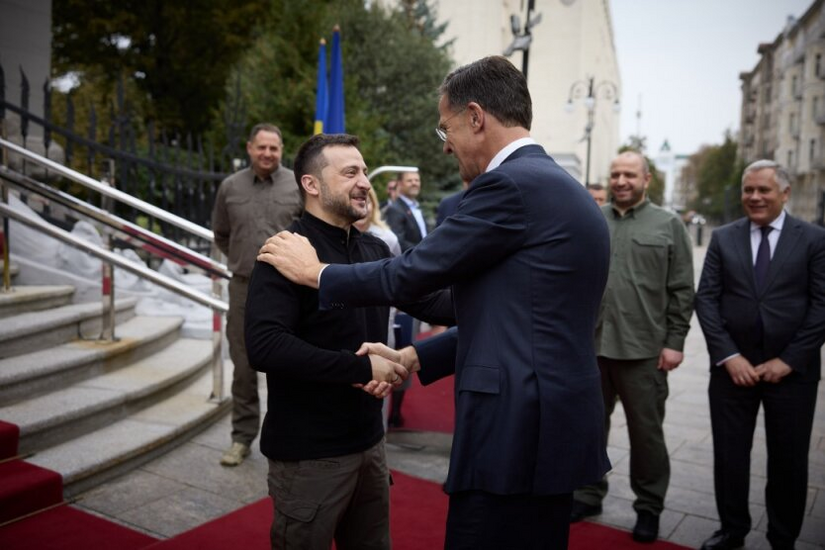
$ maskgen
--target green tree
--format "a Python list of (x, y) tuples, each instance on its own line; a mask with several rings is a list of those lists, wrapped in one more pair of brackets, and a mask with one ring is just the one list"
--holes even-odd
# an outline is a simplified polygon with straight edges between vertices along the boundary
[(56, 76), (71, 71), (94, 75), (94, 84), (112, 90), (121, 74), (125, 74), (132, 85), (141, 92), (135, 108), (144, 119), (154, 120), (168, 131), (182, 133), (201, 133), (209, 126), (214, 108), (223, 97), (225, 83), (232, 65), (254, 38), (253, 30), (265, 12), (266, 0), (124, 0), (117, 2), (98, 0), (55, 0), (52, 9), (53, 27), (52, 66)]
[(707, 218), (717, 223), (723, 223), (738, 217), (741, 213), (739, 202), (740, 193), (738, 192), (743, 167), (741, 162), (737, 160), (737, 145), (729, 131), (725, 133), (724, 142), (720, 145), (706, 146), (690, 157), (687, 175), (694, 177), (695, 195), (691, 203), (691, 208), (702, 214)]
[[(236, 66), (234, 74), (240, 78), (242, 99), (248, 110), (247, 121), (272, 120), (283, 130), (287, 156), (291, 156), (301, 142), (311, 135), (314, 118), (318, 41), (323, 37), (329, 39), (333, 25), (340, 25), (342, 42), (347, 131), (362, 138), (362, 150), (369, 167), (390, 164), (412, 164), (420, 167), (425, 188), (425, 198), (438, 199), (442, 187), (459, 184), (455, 162), (441, 153), (441, 145), (433, 130), (438, 119), (436, 90), (451, 64), (445, 49), (434, 44), (434, 39), (443, 29), (432, 24), (433, 12), (426, 1), (406, 2), (412, 9), (387, 10), (375, 3), (368, 9), (361, 0), (309, 0), (299, 5), (285, 0), (271, 2), (270, 12), (257, 40)], [(380, 194), (384, 194), (383, 181), (377, 185)]]

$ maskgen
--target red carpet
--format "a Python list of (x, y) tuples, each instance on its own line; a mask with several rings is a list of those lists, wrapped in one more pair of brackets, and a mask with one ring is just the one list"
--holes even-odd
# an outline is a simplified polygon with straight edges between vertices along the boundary
[[(157, 540), (132, 530), (65, 505), (60, 505), (63, 501), (62, 475), (17, 459), (0, 462), (0, 547), (4, 550), (78, 550), (112, 548), (123, 550), (138, 550)], [(20, 429), (15, 425), (0, 421), (0, 460), (16, 456)]]
[(19, 460), (12, 460), (0, 464), (0, 524), (61, 502), (63, 498), (62, 487), (62, 478), (59, 474)]
[(78, 550), (101, 549), (134, 550), (145, 548), (156, 540), (156, 539), (68, 506), (61, 506), (0, 528), (0, 547), (4, 550)]
[(15, 456), (17, 453), (19, 437), (19, 426), (2, 421), (0, 421), (0, 460), (6, 459)]
[[(418, 550), (443, 547), (448, 498), (441, 489), (441, 485), (420, 480), (398, 472), (393, 472), (394, 485), (391, 489), (391, 534), (394, 550)], [(271, 501), (266, 498), (168, 540), (151, 546), (151, 550), (222, 550), (227, 548), (262, 549), (269, 548), (269, 529), (273, 516)]]
[[(435, 550), (443, 548), (448, 501), (439, 484), (417, 479), (398, 472), (393, 472), (394, 485), (391, 490), (391, 534), (393, 550)], [(148, 548), (152, 550), (222, 550), (228, 548), (243, 548), (247, 550), (264, 550), (269, 547), (268, 531), (272, 518), (272, 508), (270, 500), (266, 498), (169, 540), (158, 542)], [(684, 550), (685, 547), (662, 541), (644, 545), (633, 542), (629, 532), (587, 522), (582, 522), (571, 526), (569, 550), (587, 550), (602, 549), (619, 550), (644, 548), (651, 550)]]
[(446, 433), (454, 433), (454, 377), (450, 376), (427, 386), (422, 386), (418, 380), (417, 376), (413, 376), (413, 380), (410, 387), (407, 391), (402, 406), (402, 415), (404, 419), (403, 429), (419, 431), (432, 431)]

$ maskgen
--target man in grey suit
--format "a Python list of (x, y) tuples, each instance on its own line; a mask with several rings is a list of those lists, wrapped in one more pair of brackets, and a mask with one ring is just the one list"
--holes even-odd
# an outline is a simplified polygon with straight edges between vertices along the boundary
[(709, 397), (714, 446), (714, 474), (716, 501), (722, 527), (701, 546), (708, 550), (739, 548), (752, 525), (748, 507), (751, 447), (759, 406), (763, 406), (768, 457), (765, 499), (768, 521), (767, 537), (773, 549), (792, 549), (801, 529), (807, 493), (808, 455), (821, 363), (821, 349), (825, 336), (825, 230), (792, 217), (783, 210), (791, 191), (788, 173), (776, 162), (762, 159), (746, 167), (742, 181), (742, 204), (747, 217), (715, 230), (711, 238), (696, 298), (696, 311), (706, 339), (711, 361)]
[[(599, 479), (609, 468), (604, 439), (604, 412), (593, 334), (609, 265), (609, 235), (606, 221), (589, 194), (531, 138), (532, 104), (524, 75), (504, 58), (495, 55), (458, 68), (446, 77), (440, 88), (438, 135), (443, 141), (443, 152), (457, 157), (461, 179), (472, 182), (457, 210), (419, 244), (391, 261), (322, 266), (304, 238), (283, 231), (267, 241), (258, 259), (273, 263), (288, 279), (319, 289), (320, 307), (333, 309), (399, 301), (452, 285), (458, 327), (405, 350), (403, 362), (425, 384), (455, 374), (455, 432), (446, 489), (450, 496), (445, 545), (446, 549), (567, 548), (573, 489)], [(397, 361), (401, 354), (382, 346)]]

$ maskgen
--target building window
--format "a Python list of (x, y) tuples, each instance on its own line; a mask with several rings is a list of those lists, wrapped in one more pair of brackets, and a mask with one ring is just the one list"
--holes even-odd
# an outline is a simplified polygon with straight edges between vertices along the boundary
[(818, 116), (819, 108), (819, 97), (815, 95), (812, 99), (811, 112), (811, 118), (814, 119)]
[(791, 91), (792, 97), (796, 97), (797, 96), (798, 86), (798, 78), (795, 74), (792, 78), (791, 87)]
[(809, 143), (809, 163), (813, 163), (815, 155), (816, 149), (816, 139), (811, 139)]
[(793, 151), (788, 149), (787, 154), (787, 167), (789, 170), (793, 168)]
[(814, 66), (814, 74), (817, 78), (818, 77), (822, 76), (822, 54), (817, 54), (815, 55)]

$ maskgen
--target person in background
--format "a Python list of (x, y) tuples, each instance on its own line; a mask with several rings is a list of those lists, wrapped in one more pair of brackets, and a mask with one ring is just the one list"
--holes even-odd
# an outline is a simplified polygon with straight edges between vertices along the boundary
[(387, 199), (380, 203), (380, 208), (382, 212), (397, 199), (397, 180), (390, 180), (387, 184), (386, 188), (387, 194)]
[[(682, 363), (684, 344), (693, 310), (694, 280), (692, 245), (685, 226), (677, 216), (651, 203), (646, 194), (651, 177), (646, 159), (638, 152), (628, 151), (618, 155), (611, 163), (610, 184), (612, 202), (601, 207), (610, 231), (611, 266), (595, 335), (605, 410), (605, 437), (609, 432), (610, 420), (617, 398), (621, 400), (626, 418), (630, 443), (630, 486), (636, 496), (633, 506), (638, 516), (632, 535), (637, 542), (651, 542), (658, 538), (659, 522), (670, 477), (670, 464), (663, 431), (666, 399), (668, 395), (667, 374)], [(571, 522), (602, 513), (602, 501), (609, 490), (606, 478), (596, 484), (575, 491)]]
[(402, 252), (418, 244), (427, 234), (427, 228), (423, 213), (417, 200), (421, 189), (421, 181), (418, 172), (405, 172), (398, 175), (397, 183), (398, 189), (398, 197), (384, 210), (384, 216), (389, 226), (398, 237)]
[(759, 160), (744, 168), (741, 201), (746, 217), (713, 231), (696, 296), (696, 312), (706, 339), (710, 360), (709, 399), (713, 439), (715, 498), (722, 527), (703, 543), (702, 550), (721, 550), (741, 547), (752, 525), (748, 507), (751, 457), (753, 437), (760, 405), (764, 412), (765, 442), (767, 446), (767, 481), (764, 494), (767, 517), (767, 539), (774, 550), (792, 549), (800, 532), (806, 509), (809, 448), (821, 368), (821, 350), (825, 336), (825, 229), (799, 220), (783, 209), (791, 193), (790, 178), (786, 170), (773, 160)]
[[(352, 224), (360, 231), (369, 233), (384, 241), (388, 246), (393, 257), (401, 254), (400, 247), (397, 236), (393, 233), (382, 219), (375, 190), (371, 188), (368, 196), (367, 215)], [(396, 335), (395, 322), (396, 312), (395, 308), (390, 308), (387, 345), (392, 348), (396, 348)], [(384, 399), (383, 415), (385, 431), (389, 426), (388, 421), (390, 403), (395, 403), (395, 399)], [(394, 392), (405, 386), (409, 386), (410, 382), (409, 378), (393, 388)], [(400, 405), (397, 413), (400, 414)]]
[(400, 255), (401, 251), (398, 238), (389, 228), (382, 218), (378, 203), (377, 195), (372, 187), (368, 192), (367, 215), (352, 224), (362, 233), (366, 232), (372, 234), (385, 242), (389, 248), (392, 256)]
[(249, 455), (252, 442), (259, 434), (260, 414), (257, 373), (249, 366), (244, 339), (244, 317), (249, 278), (254, 267), (257, 250), (272, 232), (284, 229), (302, 213), (301, 194), (295, 185), (293, 172), (280, 164), (283, 152), (281, 130), (273, 124), (259, 123), (252, 128), (247, 144), (250, 166), (235, 173), (224, 180), (217, 191), (211, 223), (216, 245), (228, 258), (228, 266), (233, 275), (229, 283), (229, 307), (226, 331), (230, 357), (234, 365), (232, 385), (232, 444), (219, 460), (223, 466), (238, 466)]
[(607, 202), (607, 189), (601, 184), (599, 183), (587, 184), (587, 189), (590, 194), (598, 205), (601, 206), (605, 205)]
[[(423, 213), (417, 200), (421, 189), (421, 181), (418, 172), (404, 172), (397, 175), (397, 197), (393, 202), (384, 212), (384, 216), (393, 232), (398, 237), (402, 252), (416, 245), (426, 236), (428, 231)], [(391, 401), (391, 410), (388, 422), (388, 427), (403, 427), (404, 421), (401, 411), (406, 392), (412, 382), (408, 380), (394, 389)], [(420, 331), (420, 321), (407, 317), (403, 313), (396, 316), (396, 322), (399, 326), (399, 343), (407, 344), (416, 338)]]

